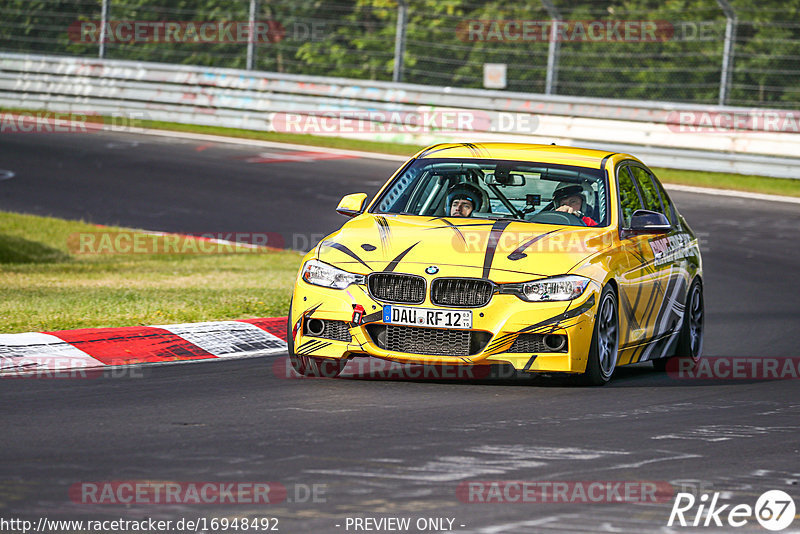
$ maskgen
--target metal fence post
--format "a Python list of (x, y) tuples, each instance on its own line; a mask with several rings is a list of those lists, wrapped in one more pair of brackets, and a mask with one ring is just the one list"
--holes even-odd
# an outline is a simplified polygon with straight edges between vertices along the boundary
[(716, 0), (726, 16), (726, 27), (721, 72), (719, 95), (719, 105), (725, 105), (732, 81), (734, 49), (737, 19), (735, 10), (727, 0)]
[(397, 83), (402, 81), (403, 58), (405, 49), (406, 26), (407, 12), (408, 6), (406, 0), (398, 0), (398, 11), (395, 46), (393, 75), (392, 80)]
[(100, 27), (99, 48), (98, 57), (102, 60), (105, 56), (105, 43), (106, 29), (108, 22), (108, 14), (109, 4), (110, 0), (102, 0), (101, 5), (101, 22)]
[(247, 48), (246, 70), (253, 70), (255, 61), (256, 51), (255, 46), (256, 34), (255, 30), (256, 14), (258, 6), (257, 7), (258, 0), (250, 0), (249, 11), (249, 38)]
[(557, 36), (557, 24), (562, 19), (559, 12), (551, 0), (541, 0), (551, 19), (551, 27), (548, 50), (547, 66), (545, 86), (545, 94), (554, 94), (557, 82), (558, 68), (558, 58), (560, 46)]

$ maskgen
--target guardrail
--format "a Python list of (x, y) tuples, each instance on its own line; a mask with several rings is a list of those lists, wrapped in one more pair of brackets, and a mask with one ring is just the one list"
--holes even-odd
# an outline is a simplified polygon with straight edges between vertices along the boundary
[[(155, 120), (271, 131), (285, 131), (421, 144), (445, 141), (522, 141), (587, 146), (634, 153), (653, 166), (797, 178), (800, 150), (800, 112), (777, 111), (658, 102), (596, 99), (404, 84), (129, 61), (2, 53), (0, 57), (0, 103), (5, 107), (81, 113), (120, 114)], [(423, 114), (431, 123), (419, 125)]]

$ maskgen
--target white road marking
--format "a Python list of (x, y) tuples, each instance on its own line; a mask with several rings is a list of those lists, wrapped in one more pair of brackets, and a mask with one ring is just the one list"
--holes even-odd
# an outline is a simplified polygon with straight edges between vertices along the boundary
[(139, 146), (139, 141), (129, 141), (127, 142), (109, 142), (105, 144), (106, 148), (111, 149), (124, 149), (133, 148)]
[(15, 175), (14, 171), (0, 169), (0, 181), (5, 180), (12, 179)]
[(420, 465), (411, 465), (399, 459), (371, 459), (367, 462), (368, 468), (306, 470), (310, 473), (367, 478), (377, 478), (431, 482), (450, 482), (482, 476), (501, 476), (507, 473), (524, 469), (537, 468), (547, 465), (548, 460), (560, 461), (591, 460), (610, 455), (625, 455), (630, 453), (623, 451), (600, 451), (588, 449), (553, 447), (530, 447), (519, 445), (483, 446), (467, 448), (463, 455), (439, 456)]
[(697, 440), (711, 442), (718, 442), (741, 438), (749, 438), (774, 432), (795, 432), (799, 427), (762, 427), (746, 425), (732, 425), (728, 426), (720, 425), (710, 425), (686, 430), (677, 433), (658, 435), (650, 438), (656, 440), (670, 439)]

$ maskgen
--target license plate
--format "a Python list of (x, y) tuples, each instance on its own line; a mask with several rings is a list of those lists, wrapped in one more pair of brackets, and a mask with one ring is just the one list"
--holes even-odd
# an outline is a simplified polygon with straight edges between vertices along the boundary
[(433, 309), (385, 305), (383, 308), (383, 322), (388, 324), (409, 325), (444, 328), (463, 329), (472, 329), (472, 311), (466, 310)]

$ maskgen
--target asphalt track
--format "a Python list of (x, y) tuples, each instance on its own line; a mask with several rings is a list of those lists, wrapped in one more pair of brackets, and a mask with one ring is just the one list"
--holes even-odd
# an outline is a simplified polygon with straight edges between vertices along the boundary
[[(0, 380), (0, 517), (109, 519), (118, 518), (279, 517), (280, 532), (347, 532), (347, 517), (402, 517), (415, 521), (421, 518), (452, 518), (454, 532), (676, 532), (709, 530), (665, 527), (673, 503), (553, 503), (479, 504), (461, 502), (456, 490), (463, 481), (667, 481), (675, 488), (719, 492), (722, 504), (751, 504), (767, 489), (784, 489), (800, 506), (800, 397), (797, 380), (763, 381), (682, 380), (656, 372), (647, 364), (620, 369), (611, 384), (602, 388), (574, 388), (557, 380), (520, 377), (476, 380), (329, 379), (287, 379), (281, 357), (146, 368), (94, 380)], [(14, 177), (0, 181), (0, 209), (151, 229), (187, 232), (277, 232), (297, 248), (341, 223), (334, 206), (343, 193), (375, 190), (398, 164), (368, 159), (281, 161), (290, 152), (131, 135), (5, 134), (0, 138), (0, 169), (14, 171)], [(800, 209), (795, 205), (673, 192), (672, 197), (701, 238), (706, 274), (706, 356), (797, 357), (800, 319), (797, 233)], [(71, 501), (68, 489), (77, 482), (115, 480), (279, 482), (289, 490), (289, 500), (269, 505), (86, 505)], [(304, 499), (306, 486), (323, 485), (316, 499)], [(763, 531), (753, 518), (736, 532)]]

